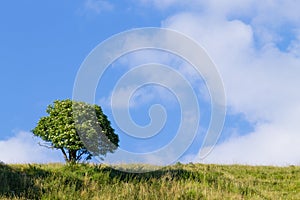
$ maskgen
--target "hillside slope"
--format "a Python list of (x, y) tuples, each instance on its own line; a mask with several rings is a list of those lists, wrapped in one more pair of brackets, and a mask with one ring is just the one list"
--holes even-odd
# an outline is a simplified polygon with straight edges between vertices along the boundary
[(0, 199), (106, 199), (104, 200), (113, 199), (300, 199), (300, 167), (291, 166), (289, 167), (261, 167), (230, 165), (232, 166), (193, 164), (178, 164), (152, 172), (136, 174), (123, 172), (112, 169), (104, 165), (93, 165), (83, 164), (71, 166), (59, 164), (50, 164), (40, 165), (36, 164), (16, 165), (6, 165), (0, 164)]

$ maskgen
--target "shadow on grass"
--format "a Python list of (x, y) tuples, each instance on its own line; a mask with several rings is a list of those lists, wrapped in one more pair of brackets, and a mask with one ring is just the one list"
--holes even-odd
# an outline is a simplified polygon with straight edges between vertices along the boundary
[(41, 169), (39, 169), (32, 165), (29, 165), (23, 170), (6, 165), (2, 163), (0, 166), (0, 197), (11, 198), (18, 198), (35, 199), (39, 199), (41, 195), (41, 189), (36, 186), (34, 180), (39, 177), (44, 177), (49, 175), (49, 172), (47, 172)]
[(64, 169), (66, 171), (62, 172), (66, 175), (66, 173), (72, 173), (75, 177), (79, 178), (84, 176), (88, 176), (91, 180), (96, 181), (103, 184), (109, 184), (119, 182), (140, 182), (155, 181), (155, 180), (159, 181), (163, 179), (167, 181), (176, 180), (196, 180), (201, 182), (203, 178), (203, 173), (199, 173), (184, 169), (180, 166), (176, 167), (177, 166), (161, 168), (160, 169), (148, 172), (144, 172), (138, 173), (122, 171), (117, 169), (110, 166), (99, 164), (101, 165), (95, 165), (79, 164), (72, 166), (65, 166)]
[(113, 168), (108, 167), (102, 170), (108, 173), (109, 173), (109, 177), (113, 180), (114, 179), (125, 182), (132, 182), (130, 181), (137, 182), (145, 182), (151, 180), (159, 180), (163, 179), (167, 181), (176, 180), (180, 180), (178, 179), (185, 180), (189, 180), (193, 179), (193, 180), (197, 179), (199, 182), (202, 178), (197, 176), (200, 174), (196, 174), (190, 171), (182, 169), (177, 169), (171, 168), (173, 169), (167, 168), (162, 168), (154, 171), (139, 173), (126, 172), (118, 170)]
[[(161, 168), (155, 171), (140, 173), (133, 173), (120, 171), (105, 165), (96, 165), (82, 164), (54, 166), (49, 165), (43, 166), (34, 164), (22, 165), (10, 165), (0, 164), (0, 198), (3, 197), (8, 199), (12, 198), (37, 199), (45, 198), (52, 199), (57, 197), (57, 195), (65, 196), (71, 194), (78, 195), (82, 194), (80, 192), (87, 189), (91, 183), (95, 183), (99, 185), (107, 184), (112, 185), (122, 182), (139, 184), (147, 182), (151, 184), (156, 182), (178, 180), (195, 180), (198, 182), (203, 182), (203, 173), (183, 169), (179, 166)], [(218, 180), (214, 178), (213, 180)]]

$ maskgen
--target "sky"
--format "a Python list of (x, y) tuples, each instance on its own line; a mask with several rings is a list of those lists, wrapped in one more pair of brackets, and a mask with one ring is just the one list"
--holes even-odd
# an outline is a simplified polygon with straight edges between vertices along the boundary
[[(255, 0), (234, 1), (168, 0), (132, 0), (116, 1), (94, 0), (57, 0), (42, 2), (36, 0), (20, 1), (5, 1), (0, 2), (0, 86), (2, 94), (0, 109), (0, 160), (10, 163), (45, 162), (63, 162), (62, 156), (58, 151), (47, 149), (38, 145), (41, 141), (30, 132), (36, 125), (40, 117), (45, 116), (46, 107), (57, 99), (72, 98), (74, 86), (80, 67), (92, 50), (104, 41), (119, 33), (139, 28), (152, 27), (166, 28), (185, 35), (202, 47), (213, 62), (221, 78), (226, 98), (226, 114), (224, 126), (217, 143), (206, 157), (202, 159), (200, 151), (211, 117), (211, 95), (204, 77), (198, 75), (190, 64), (179, 57), (168, 52), (156, 50), (135, 51), (118, 59), (108, 67), (98, 84), (95, 96), (95, 103), (99, 104), (112, 123), (113, 127), (120, 136), (120, 148), (126, 151), (144, 154), (144, 159), (136, 161), (164, 163), (165, 155), (154, 157), (146, 153), (165, 148), (176, 137), (177, 130), (183, 122), (192, 123), (185, 126), (186, 138), (181, 141), (189, 145), (186, 149), (175, 143), (179, 148), (166, 153), (183, 162), (231, 164), (270, 165), (300, 165), (300, 95), (298, 87), (300, 83), (300, 16), (298, 10), (300, 2), (289, 0), (284, 1), (278, 0), (261, 1)], [(157, 63), (170, 67), (188, 80), (195, 95), (199, 107), (187, 107), (189, 112), (185, 112), (180, 109), (182, 91), (187, 91), (178, 80), (174, 80), (175, 75), (163, 76), (164, 84), (149, 84), (139, 88), (133, 93), (134, 84), (116, 86), (126, 72), (131, 71), (135, 81), (161, 81), (162, 75), (145, 67), (135, 72), (136, 66), (151, 63)], [(128, 125), (125, 120), (118, 120), (113, 112), (121, 112), (128, 108), (133, 121), (140, 127), (161, 127), (154, 136), (147, 139), (138, 139), (125, 134)], [(194, 136), (191, 129), (195, 124), (198, 128)], [(192, 100), (184, 102), (183, 105), (192, 105)], [(137, 38), (130, 38), (135, 43), (139, 42)], [(130, 93), (131, 99), (126, 99)], [(116, 101), (110, 101), (115, 96)], [(121, 153), (118, 158), (123, 158)]]

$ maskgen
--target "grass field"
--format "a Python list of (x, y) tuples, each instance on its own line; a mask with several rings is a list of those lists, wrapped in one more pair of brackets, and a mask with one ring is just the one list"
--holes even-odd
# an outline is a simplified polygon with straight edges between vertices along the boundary
[(118, 171), (111, 168), (105, 165), (97, 165), (81, 164), (77, 165), (47, 164), (41, 165), (37, 164), (13, 165), (8, 165), (0, 164), (0, 199), (91, 199), (155, 199), (159, 200), (166, 199), (274, 199), (300, 199), (300, 166), (279, 167), (227, 165), (178, 164), (155, 171), (137, 174)]

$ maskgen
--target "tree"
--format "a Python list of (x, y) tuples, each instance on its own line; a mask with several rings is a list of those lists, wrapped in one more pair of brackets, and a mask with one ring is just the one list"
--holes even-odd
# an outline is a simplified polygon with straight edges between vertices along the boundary
[(46, 142), (43, 146), (59, 149), (62, 153), (66, 162), (77, 162), (83, 159), (88, 160), (92, 158), (92, 156), (98, 156), (101, 160), (108, 152), (112, 153), (117, 149), (119, 141), (118, 135), (114, 131), (110, 124), (110, 122), (107, 117), (102, 111), (101, 107), (97, 105), (92, 105), (87, 103), (74, 101), (69, 99), (65, 100), (57, 100), (51, 105), (49, 105), (46, 111), (49, 115), (41, 118), (34, 129), (32, 131), (34, 135), (39, 137)]

